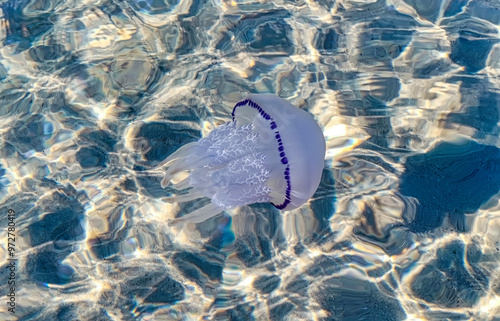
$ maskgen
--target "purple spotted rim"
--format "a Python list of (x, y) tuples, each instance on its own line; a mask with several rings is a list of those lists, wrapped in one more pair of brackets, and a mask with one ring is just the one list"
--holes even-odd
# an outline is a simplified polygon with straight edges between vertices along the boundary
[(238, 107), (247, 106), (251, 107), (257, 110), (262, 117), (269, 122), (270, 129), (274, 132), (276, 140), (278, 144), (278, 152), (281, 159), (282, 164), (286, 165), (286, 168), (284, 172), (284, 178), (287, 184), (287, 187), (285, 193), (285, 199), (283, 203), (279, 204), (270, 203), (277, 208), (281, 210), (285, 208), (291, 201), (290, 197), (291, 191), (290, 171), (289, 167), (288, 160), (285, 153), (283, 143), (277, 125), (271, 116), (267, 113), (256, 103), (249, 99), (244, 100), (239, 102), (234, 106), (232, 113), (232, 118), (234, 122), (235, 118), (235, 112)]

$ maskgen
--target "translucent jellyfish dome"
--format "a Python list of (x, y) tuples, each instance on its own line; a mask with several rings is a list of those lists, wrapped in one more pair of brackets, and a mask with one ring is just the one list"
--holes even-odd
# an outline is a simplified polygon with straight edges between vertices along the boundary
[(198, 223), (218, 214), (222, 211), (254, 203), (269, 202), (282, 211), (296, 209), (309, 200), (318, 187), (324, 165), (325, 143), (322, 131), (312, 115), (294, 106), (285, 100), (271, 94), (252, 94), (235, 105), (232, 114), (232, 120), (211, 131), (208, 136), (197, 141), (184, 145), (162, 162), (159, 166), (167, 169), (161, 184), (163, 189), (169, 185), (173, 176), (182, 171), (189, 171), (188, 177), (172, 186), (176, 190), (190, 189), (187, 194), (166, 198), (170, 202), (182, 202), (204, 197), (211, 198), (211, 203), (189, 214), (171, 221), (172, 224), (188, 221)]

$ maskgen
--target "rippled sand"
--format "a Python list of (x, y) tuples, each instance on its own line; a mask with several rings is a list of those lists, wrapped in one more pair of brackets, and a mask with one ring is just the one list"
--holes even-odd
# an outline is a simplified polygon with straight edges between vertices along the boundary
[[(0, 319), (5, 320), (445, 320), (500, 320), (500, 141), (500, 2), (487, 0), (285, 1), (200, 1), (146, 0), (102, 1), (13, 0), (1, 2), (0, 59), (0, 223), (3, 231), (0, 235)], [(249, 92), (273, 92), (315, 115), (327, 138), (327, 157), (320, 187), (309, 204), (283, 215), (269, 204), (258, 204), (227, 212), (201, 224), (169, 227), (166, 221), (204, 205), (206, 200), (183, 203), (166, 203), (160, 200), (174, 191), (160, 188), (161, 175), (151, 169), (182, 145), (197, 140), (229, 119), (233, 105)], [(16, 314), (7, 311), (9, 266), (7, 229), (9, 208), (16, 212)]]

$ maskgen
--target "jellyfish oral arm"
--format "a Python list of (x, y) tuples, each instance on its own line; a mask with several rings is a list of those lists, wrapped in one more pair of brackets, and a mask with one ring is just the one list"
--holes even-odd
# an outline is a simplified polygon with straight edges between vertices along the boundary
[(199, 223), (204, 221), (222, 212), (223, 209), (212, 203), (210, 203), (194, 211), (187, 215), (177, 218), (169, 220), (168, 225), (173, 226), (182, 223), (190, 222), (193, 223)]

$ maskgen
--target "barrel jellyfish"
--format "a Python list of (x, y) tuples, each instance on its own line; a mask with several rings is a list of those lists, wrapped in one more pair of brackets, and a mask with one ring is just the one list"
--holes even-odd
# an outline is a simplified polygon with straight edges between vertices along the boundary
[(232, 120), (214, 129), (205, 137), (196, 142), (188, 143), (180, 148), (158, 165), (166, 169), (165, 175), (161, 182), (162, 189), (166, 187), (177, 173), (186, 171), (190, 174), (184, 179), (172, 185), (175, 190), (189, 189), (186, 194), (165, 198), (169, 202), (184, 202), (204, 197), (211, 198), (210, 203), (184, 216), (171, 220), (170, 224), (185, 222), (199, 223), (226, 210), (254, 203), (269, 202), (281, 210), (294, 210), (309, 200), (318, 187), (324, 165), (325, 143), (322, 131), (312, 115), (294, 106), (285, 100), (271, 94), (252, 94), (235, 105), (232, 114)]

